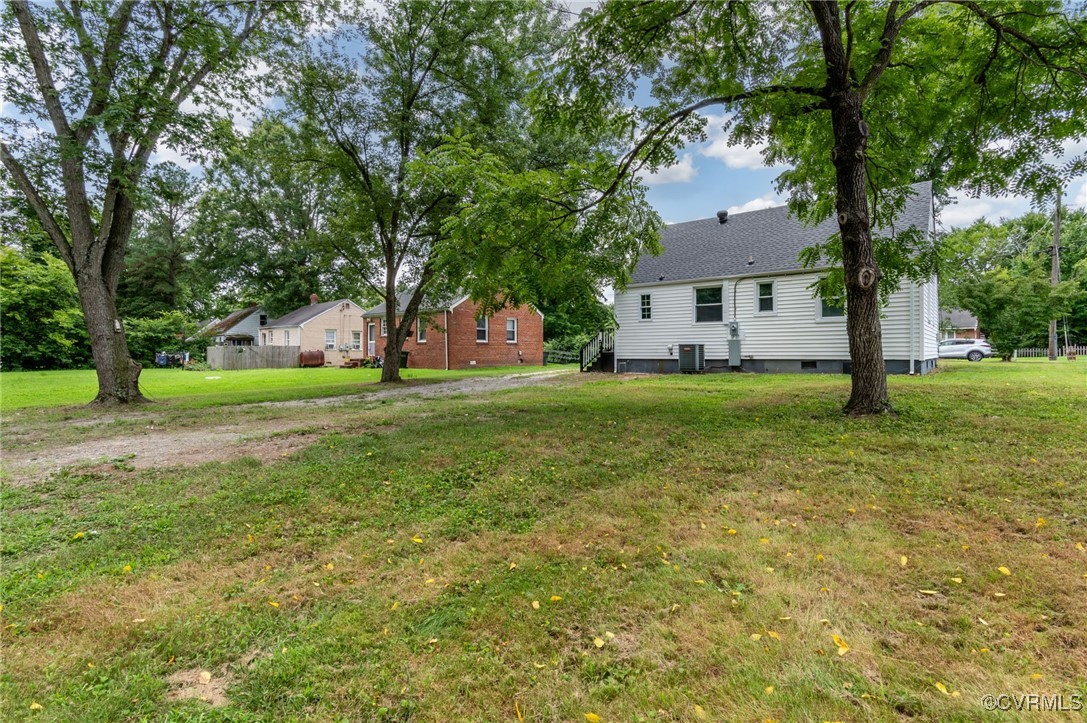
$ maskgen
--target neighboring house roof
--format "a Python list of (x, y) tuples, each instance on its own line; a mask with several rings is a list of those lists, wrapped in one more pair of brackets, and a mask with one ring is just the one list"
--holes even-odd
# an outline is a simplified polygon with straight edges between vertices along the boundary
[(222, 335), (254, 313), (259, 311), (260, 307), (254, 305), (234, 312), (221, 320), (215, 319), (209, 322), (196, 333), (192, 338), (209, 337)]
[[(458, 305), (470, 297), (465, 296), (460, 296), (446, 303), (428, 304), (425, 299), (420, 311), (430, 312), (448, 310)], [(414, 292), (403, 292), (396, 295), (396, 308), (398, 314), (406, 308)], [(364, 312), (363, 317), (385, 317), (385, 302), (383, 301), (377, 305)]]
[(978, 327), (978, 319), (968, 311), (957, 309), (951, 310), (942, 312), (941, 321), (953, 328), (960, 329), (973, 329)]
[[(716, 217), (669, 225), (662, 232), (660, 240), (665, 252), (658, 256), (642, 256), (632, 275), (632, 284), (639, 284), (733, 277), (804, 270), (797, 258), (803, 249), (826, 241), (839, 230), (836, 218), (831, 218), (814, 227), (806, 226), (789, 213), (786, 206), (757, 211), (729, 215), (726, 223), (721, 224)], [(895, 227), (895, 232), (914, 227), (929, 231), (931, 217), (931, 182), (914, 185), (915, 195), (908, 199)]]
[(346, 302), (358, 306), (355, 302), (345, 299), (306, 305), (268, 323), (264, 328), (300, 326), (314, 318), (335, 307)]

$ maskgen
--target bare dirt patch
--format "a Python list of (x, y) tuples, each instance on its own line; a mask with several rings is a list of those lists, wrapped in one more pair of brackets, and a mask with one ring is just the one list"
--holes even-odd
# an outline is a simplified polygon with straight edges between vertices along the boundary
[[(8, 483), (25, 484), (47, 477), (69, 466), (117, 461), (126, 468), (145, 469), (162, 466), (188, 466), (247, 457), (268, 461), (284, 457), (315, 442), (319, 434), (312, 417), (301, 418), (291, 411), (283, 417), (201, 428), (172, 429), (151, 424), (136, 432), (126, 430), (115, 436), (59, 446), (46, 445), (30, 450), (19, 450), (7, 434), (3, 463)], [(393, 402), (401, 404), (419, 403), (429, 399), (461, 395), (468, 396), (553, 383), (581, 383), (600, 376), (573, 374), (568, 369), (493, 377), (475, 377), (422, 385), (409, 385), (377, 389), (366, 393), (315, 399), (256, 403), (244, 407), (291, 410), (318, 409), (333, 406), (383, 404)], [(107, 425), (115, 420), (104, 416), (99, 424)]]
[(216, 677), (208, 671), (195, 668), (174, 673), (166, 679), (172, 688), (167, 695), (168, 700), (198, 699), (205, 702), (214, 707), (222, 707), (230, 704), (225, 692), (230, 682), (228, 674)]

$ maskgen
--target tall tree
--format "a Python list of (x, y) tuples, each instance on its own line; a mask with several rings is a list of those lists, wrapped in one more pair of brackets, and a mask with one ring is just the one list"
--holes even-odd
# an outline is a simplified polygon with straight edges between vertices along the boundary
[[(4, 119), (8, 138), (0, 144), (0, 160), (26, 199), (75, 280), (88, 329), (98, 380), (97, 404), (143, 401), (138, 382), (141, 367), (130, 358), (122, 323), (116, 308), (116, 294), (136, 208), (136, 196), (151, 156), (161, 143), (176, 148), (207, 141), (215, 127), (215, 113), (207, 108), (252, 91), (255, 83), (245, 75), (255, 54), (286, 40), (285, 32), (301, 19), (300, 4), (275, 2), (228, 3), (209, 0), (187, 2), (114, 0), (92, 3), (58, 0), (54, 8), (12, 0), (0, 15), (4, 37), (15, 41), (0, 46), (0, 90), (19, 114)], [(196, 110), (181, 109), (189, 100)]]
[[(493, 145), (500, 139), (526, 89), (526, 80), (533, 63), (541, 58), (554, 29), (553, 17), (540, 2), (499, 1), (489, 2), (390, 0), (380, 10), (352, 7), (341, 19), (341, 26), (318, 46), (300, 55), (300, 72), (285, 85), (286, 103), (296, 118), (321, 134), (331, 152), (326, 161), (338, 168), (355, 209), (344, 219), (356, 231), (353, 246), (345, 255), (368, 286), (384, 301), (389, 326), (382, 381), (399, 381), (400, 352), (425, 297), (443, 280), (437, 252), (445, 237), (440, 223), (457, 201), (445, 188), (425, 182), (425, 174), (411, 174), (409, 166), (456, 130), (475, 133), (478, 142)], [(405, 308), (397, 308), (397, 291), (404, 287), (413, 292)]]
[(141, 202), (134, 224), (134, 229), (117, 292), (117, 309), (122, 318), (155, 316), (164, 312), (179, 311), (189, 299), (189, 282), (192, 247), (190, 231), (201, 188), (200, 182), (176, 164), (167, 163), (151, 168), (141, 198)]
[(202, 272), (201, 295), (217, 307), (259, 302), (270, 316), (280, 316), (308, 302), (310, 294), (334, 298), (374, 298), (344, 258), (343, 217), (353, 212), (336, 171), (323, 163), (319, 139), (310, 139), (306, 129), (295, 129), (272, 115), (259, 120), (249, 133), (234, 140), (225, 154), (208, 168), (208, 188), (200, 202), (192, 240)]
[[(852, 366), (852, 391), (844, 410), (860, 415), (890, 410), (879, 320), (879, 286), (887, 271), (878, 263), (872, 229), (891, 229), (913, 182), (932, 179), (938, 191), (962, 185), (978, 192), (1049, 192), (1061, 179), (1084, 169), (1084, 158), (1062, 165), (1052, 159), (1066, 139), (1084, 137), (1087, 120), (1081, 110), (1087, 82), (1087, 22), (1081, 12), (1066, 12), (1060, 2), (991, 3), (956, 0), (864, 2), (755, 3), (666, 0), (650, 3), (607, 2), (598, 10), (585, 12), (563, 58), (567, 71), (551, 100), (574, 128), (609, 123), (632, 138), (616, 177), (669, 165), (684, 142), (705, 139), (703, 109), (723, 109), (731, 143), (765, 145), (765, 160), (794, 166), (778, 177), (778, 191), (788, 191), (793, 210), (812, 223), (835, 215), (841, 239), (826, 248), (839, 248), (848, 308), (847, 326)], [(642, 107), (634, 102), (642, 78), (655, 103)], [(897, 274), (921, 272), (910, 267), (913, 254), (899, 253)]]

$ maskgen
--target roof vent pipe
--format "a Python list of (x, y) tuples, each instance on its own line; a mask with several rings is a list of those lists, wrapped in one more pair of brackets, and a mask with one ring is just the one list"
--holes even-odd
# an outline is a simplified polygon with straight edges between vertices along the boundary
[(727, 222), (728, 214), (728, 210), (717, 211), (716, 215), (720, 225), (721, 224), (725, 224)]

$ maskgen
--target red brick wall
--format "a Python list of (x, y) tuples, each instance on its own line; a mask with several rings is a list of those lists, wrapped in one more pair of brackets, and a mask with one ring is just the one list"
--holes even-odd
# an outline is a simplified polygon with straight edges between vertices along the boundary
[[(450, 341), (448, 353), (449, 369), (471, 368), (473, 359), (476, 366), (539, 366), (543, 364), (543, 321), (541, 316), (528, 305), (516, 309), (504, 308), (489, 318), (489, 335), (486, 343), (476, 341), (476, 317), (478, 305), (469, 300), (462, 303), (447, 314), (437, 313), (429, 320), (426, 343), (419, 343), (417, 331), (405, 341), (404, 350), (409, 352), (409, 368), (444, 369), (446, 364), (445, 332), (440, 329), (447, 323)], [(517, 343), (506, 342), (506, 324), (508, 318), (517, 318)], [(377, 354), (383, 355), (387, 339), (380, 336), (380, 320), (375, 320), (378, 325)]]
[[(528, 366), (538, 366), (543, 364), (543, 319), (533, 308), (526, 305), (519, 308), (504, 308), (495, 313), (488, 321), (488, 342), (476, 342), (476, 318), (478, 306), (469, 299), (450, 311), (449, 332), (450, 336), (449, 361), (450, 369), (462, 369), (471, 367), (471, 361), (475, 360), (475, 366), (511, 366), (521, 364)], [(507, 343), (506, 338), (506, 318), (517, 318), (518, 324), (516, 343)]]

